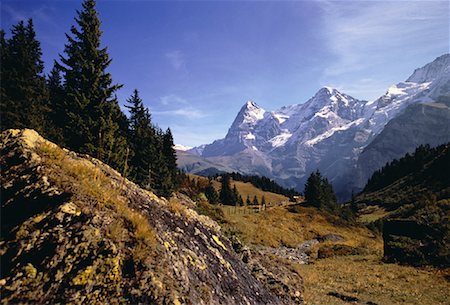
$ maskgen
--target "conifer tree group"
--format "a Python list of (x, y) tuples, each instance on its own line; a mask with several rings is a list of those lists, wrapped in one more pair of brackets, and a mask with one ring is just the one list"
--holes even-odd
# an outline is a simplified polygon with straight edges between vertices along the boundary
[[(26, 24), (22, 21), (12, 27), (10, 39), (6, 39), (4, 31), (0, 29), (1, 129), (18, 128), (32, 128), (56, 143), (81, 153), (89, 154), (110, 165), (142, 186), (163, 196), (170, 196), (176, 186), (177, 177), (176, 156), (173, 146), (173, 137), (169, 128), (164, 132), (152, 123), (149, 111), (144, 106), (136, 89), (128, 100), (129, 118), (121, 111), (115, 92), (123, 86), (113, 82), (111, 74), (106, 71), (111, 62), (106, 47), (101, 46), (101, 23), (97, 13), (95, 0), (85, 0), (68, 35), (64, 52), (54, 64), (48, 76), (43, 76), (44, 64), (41, 58), (42, 53), (31, 18)], [(126, 168), (131, 168), (128, 174)]]
[(326, 177), (322, 177), (321, 173), (317, 170), (310, 175), (306, 182), (304, 191), (305, 199), (309, 204), (316, 207), (320, 209), (334, 211), (337, 207), (337, 200), (335, 194), (331, 185)]

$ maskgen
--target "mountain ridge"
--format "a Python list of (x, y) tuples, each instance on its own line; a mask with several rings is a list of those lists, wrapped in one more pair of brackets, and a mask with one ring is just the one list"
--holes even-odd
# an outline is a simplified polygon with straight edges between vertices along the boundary
[[(352, 177), (356, 163), (363, 149), (373, 141), (383, 130), (387, 123), (402, 113), (411, 105), (419, 103), (431, 103), (442, 97), (446, 98), (450, 97), (450, 54), (445, 54), (422, 67), (415, 70), (407, 80), (389, 87), (385, 94), (373, 101), (359, 100), (330, 87), (322, 87), (305, 103), (285, 106), (273, 111), (266, 111), (253, 102), (247, 102), (241, 109), (232, 124), (225, 137), (205, 146), (200, 156), (231, 168), (236, 171), (249, 174), (256, 173), (263, 173), (287, 187), (294, 187), (301, 191), (307, 175), (317, 168), (329, 178), (342, 198), (348, 197), (351, 192), (350, 188), (360, 189), (362, 183), (356, 183)], [(252, 163), (259, 164), (259, 170), (252, 170)], [(243, 156), (249, 161), (243, 165)]]

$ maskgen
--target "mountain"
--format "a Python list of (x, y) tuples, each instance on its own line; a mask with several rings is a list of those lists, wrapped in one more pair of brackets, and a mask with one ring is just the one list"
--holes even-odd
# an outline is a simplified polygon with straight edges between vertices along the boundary
[[(364, 149), (376, 139), (381, 143), (384, 136), (378, 137), (390, 121), (405, 112), (409, 106), (420, 103), (445, 102), (450, 96), (450, 53), (437, 58), (432, 62), (417, 70), (406, 80), (390, 87), (383, 96), (373, 101), (358, 100), (333, 88), (326, 87), (321, 89), (305, 103), (287, 106), (269, 112), (250, 100), (240, 110), (224, 138), (207, 145), (200, 149), (202, 157), (212, 162), (223, 165), (241, 173), (264, 175), (275, 180), (286, 187), (293, 187), (301, 191), (308, 175), (318, 168), (332, 183), (340, 199), (348, 198), (352, 190), (360, 190), (372, 172), (390, 158), (399, 157), (399, 154), (384, 156), (382, 161), (373, 162), (365, 157), (371, 154), (365, 153), (359, 164), (370, 162), (373, 166), (358, 165), (359, 158)], [(432, 117), (421, 116), (423, 121), (434, 120), (428, 124), (423, 123), (424, 134), (433, 132), (431, 128), (438, 128), (445, 131), (448, 122), (444, 114)], [(424, 136), (417, 140), (412, 133), (405, 133), (401, 144), (409, 143), (407, 151), (414, 145), (425, 144), (441, 144), (445, 137), (437, 136), (434, 142)], [(384, 144), (394, 149), (399, 143), (392, 141)], [(399, 149), (399, 153), (406, 151)]]
[(372, 173), (391, 160), (398, 159), (408, 153), (412, 153), (419, 145), (428, 144), (433, 147), (443, 143), (450, 142), (450, 99), (440, 98), (436, 102), (412, 104), (396, 117), (389, 121), (380, 134), (376, 136), (370, 144), (365, 147), (359, 156), (357, 163), (357, 179), (355, 186), (359, 189), (363, 186)]
[[(181, 195), (175, 197), (168, 201), (140, 188), (97, 159), (63, 149), (39, 136), (34, 130), (6, 130), (0, 135), (1, 195), (1, 271), (0, 290), (3, 303), (57, 304), (61, 303), (88, 304), (123, 303), (130, 304), (300, 304), (302, 293), (298, 290), (285, 293), (288, 289), (284, 282), (253, 258), (247, 266), (234, 250), (233, 245), (221, 232), (220, 227), (208, 217), (196, 213), (193, 209), (196, 203)], [(297, 287), (302, 287), (301, 278), (297, 277)]]

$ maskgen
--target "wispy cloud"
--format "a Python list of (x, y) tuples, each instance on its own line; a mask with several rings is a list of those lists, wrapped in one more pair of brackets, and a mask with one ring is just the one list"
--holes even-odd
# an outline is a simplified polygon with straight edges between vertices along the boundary
[(54, 21), (53, 15), (55, 14), (55, 7), (47, 5), (43, 5), (37, 8), (30, 10), (23, 9), (19, 9), (10, 5), (6, 4), (1, 4), (1, 13), (7, 15), (13, 22), (23, 21), (28, 20), (26, 19), (31, 18), (35, 21), (43, 22), (54, 26), (58, 26)]
[(186, 107), (188, 108), (181, 108), (172, 110), (158, 111), (153, 111), (151, 112), (157, 115), (180, 116), (183, 117), (190, 119), (197, 119), (207, 117), (208, 115), (202, 111), (191, 107)]
[(331, 50), (337, 57), (337, 61), (326, 70), (326, 75), (335, 75), (360, 70), (370, 66), (377, 65), (387, 52), (399, 53), (414, 44), (414, 53), (427, 52), (431, 43), (435, 47), (436, 42), (448, 47), (449, 41), (444, 39), (439, 42), (436, 38), (436, 30), (439, 25), (448, 26), (449, 18), (449, 3), (445, 1), (366, 1), (362, 5), (353, 1), (320, 1), (325, 12), (325, 30), (328, 43)]
[(176, 70), (182, 70), (186, 69), (186, 66), (184, 54), (179, 50), (175, 50), (165, 53), (165, 56), (169, 62), (172, 67)]
[(157, 115), (170, 116), (175, 116), (184, 117), (190, 119), (194, 119), (203, 118), (209, 116), (204, 111), (200, 110), (195, 107), (186, 99), (175, 94), (168, 94), (170, 95), (163, 96), (159, 98), (159, 107), (151, 112)]
[(189, 104), (187, 100), (178, 96), (174, 94), (171, 94), (166, 96), (160, 97), (160, 103), (165, 106), (172, 105), (187, 105)]
[[(449, 1), (335, 1), (323, 0), (318, 2), (323, 10), (324, 14), (323, 18), (324, 22), (323, 35), (326, 42), (326, 46), (334, 57), (334, 61), (328, 66), (323, 75), (323, 82), (328, 83), (341, 81), (352, 74), (359, 73), (367, 77), (383, 67), (388, 69), (402, 61), (409, 61), (413, 58), (421, 57), (425, 60), (430, 60), (440, 55), (435, 50), (449, 50)], [(386, 86), (385, 82), (373, 79), (369, 82), (359, 81), (359, 84), (352, 83), (359, 86), (353, 90), (360, 91), (379, 89), (372, 86)]]

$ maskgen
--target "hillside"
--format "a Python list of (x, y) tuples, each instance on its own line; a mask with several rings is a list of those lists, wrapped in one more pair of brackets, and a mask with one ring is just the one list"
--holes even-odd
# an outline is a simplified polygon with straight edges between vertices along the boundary
[[(242, 198), (243, 196), (244, 201), (248, 195), (252, 201), (254, 196), (257, 196), (259, 202), (261, 202), (263, 195), (268, 205), (278, 205), (289, 201), (289, 198), (283, 195), (270, 192), (264, 191), (254, 186), (252, 183), (248, 182), (237, 181), (231, 180), (231, 185), (232, 189), (235, 185)], [(193, 179), (202, 181), (207, 184), (208, 178), (200, 176), (194, 175), (188, 175)], [(220, 190), (221, 184), (218, 180), (212, 180), (213, 185), (217, 192), (221, 191)]]
[(445, 278), (449, 271), (430, 268), (421, 269), (393, 264), (383, 263), (383, 240), (366, 228), (342, 223), (339, 219), (312, 208), (292, 204), (285, 206), (272, 207), (262, 212), (250, 212), (244, 208), (235, 208), (223, 207), (225, 222), (222, 229), (232, 236), (238, 236), (244, 243), (244, 252), (250, 250), (251, 257), (263, 257), (271, 262), (291, 285), (295, 283), (295, 276), (299, 276), (303, 279), (305, 304), (332, 304), (336, 305), (357, 304), (363, 305), (374, 304), (419, 304), (423, 305), (434, 304), (448, 304), (447, 292), (450, 288), (450, 284)]
[[(251, 273), (233, 250), (233, 244), (224, 237), (216, 223), (204, 216), (200, 216), (188, 207), (188, 199), (168, 201), (140, 188), (103, 163), (86, 155), (80, 155), (61, 148), (39, 136), (34, 130), (7, 130), (1, 134), (2, 236), (0, 247), (2, 270), (0, 284), (3, 304), (12, 303), (87, 303), (92, 304), (119, 303), (184, 304), (293, 304), (287, 295), (277, 296), (273, 283), (283, 283), (278, 281), (268, 283), (267, 277), (275, 278), (269, 271)], [(297, 290), (295, 297), (298, 303), (301, 296)]]
[(357, 203), (380, 206), (391, 210), (395, 210), (403, 205), (418, 202), (422, 197), (434, 194), (438, 200), (450, 198), (450, 181), (448, 173), (450, 172), (450, 143), (433, 148), (426, 146), (422, 146), (416, 149), (414, 153), (403, 157), (387, 164), (381, 169), (373, 174), (363, 192), (357, 196)]
[(370, 205), (375, 207), (362, 208), (361, 212), (366, 220), (376, 221), (373, 226), (382, 229), (384, 242), (384, 256), (386, 260), (414, 265), (434, 265), (446, 267), (450, 267), (450, 253), (449, 249), (450, 239), (449, 213), (450, 207), (450, 179), (448, 174), (450, 170), (450, 143), (433, 148), (422, 146), (416, 149), (415, 153), (389, 163), (371, 177), (363, 192), (356, 197), (356, 202), (359, 207)]

